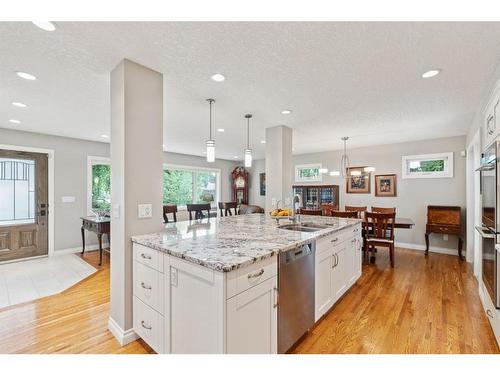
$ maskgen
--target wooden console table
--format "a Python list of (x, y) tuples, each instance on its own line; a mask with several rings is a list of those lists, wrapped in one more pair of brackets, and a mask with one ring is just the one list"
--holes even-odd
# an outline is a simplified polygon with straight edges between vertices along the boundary
[(462, 254), (463, 240), (463, 232), (461, 218), (461, 207), (457, 206), (433, 206), (428, 206), (426, 231), (425, 236), (426, 247), (425, 254), (428, 255), (429, 245), (429, 235), (432, 233), (455, 235), (458, 237), (458, 253), (460, 260), (464, 259)]
[(81, 254), (84, 254), (85, 248), (85, 230), (87, 230), (96, 233), (98, 239), (100, 256), (99, 265), (103, 264), (102, 263), (102, 256), (103, 252), (102, 243), (102, 235), (106, 234), (110, 240), (110, 218), (104, 218), (98, 219), (94, 216), (90, 216), (86, 217), (81, 217), (82, 221), (81, 231), (82, 239), (82, 250)]

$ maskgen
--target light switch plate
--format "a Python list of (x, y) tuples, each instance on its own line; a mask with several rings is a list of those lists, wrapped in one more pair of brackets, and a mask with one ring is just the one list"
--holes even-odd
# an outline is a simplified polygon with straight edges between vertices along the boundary
[(277, 201), (276, 198), (272, 198), (271, 203), (273, 207), (276, 206)]
[(120, 218), (120, 206), (119, 204), (115, 204), (114, 206), (113, 204), (112, 214), (113, 218), (118, 219)]
[(448, 234), (444, 234), (443, 236), (443, 240), (448, 241)]
[(74, 196), (62, 196), (61, 198), (61, 202), (64, 203), (73, 203), (77, 200), (76, 199)]
[(152, 204), (139, 204), (138, 207), (138, 218), (151, 218), (152, 216)]

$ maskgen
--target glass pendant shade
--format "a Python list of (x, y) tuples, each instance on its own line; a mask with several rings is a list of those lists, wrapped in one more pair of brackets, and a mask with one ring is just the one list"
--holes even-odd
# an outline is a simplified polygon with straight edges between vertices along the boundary
[(250, 149), (246, 149), (244, 155), (244, 166), (247, 167), (251, 167), (252, 165), (252, 150)]
[(215, 141), (213, 140), (207, 140), (206, 143), (206, 158), (207, 162), (211, 163), (215, 162)]

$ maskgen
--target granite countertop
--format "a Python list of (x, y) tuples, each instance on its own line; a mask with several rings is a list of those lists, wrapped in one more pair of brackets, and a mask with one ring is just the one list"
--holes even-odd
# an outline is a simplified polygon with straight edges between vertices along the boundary
[[(310, 222), (331, 225), (331, 227), (314, 232), (303, 232), (279, 229), (276, 220), (265, 214), (252, 214), (180, 222), (166, 224), (162, 232), (131, 237), (133, 242), (158, 250), (217, 271), (228, 272), (248, 265), (302, 245), (318, 238), (357, 224), (361, 220), (316, 216), (301, 216), (301, 223)], [(281, 226), (289, 221), (280, 221)]]

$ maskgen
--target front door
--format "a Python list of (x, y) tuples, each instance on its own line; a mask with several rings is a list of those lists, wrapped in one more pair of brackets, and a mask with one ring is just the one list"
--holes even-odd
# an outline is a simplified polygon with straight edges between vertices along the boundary
[(6, 150), (0, 150), (0, 262), (15, 260), (48, 254), (48, 154)]

